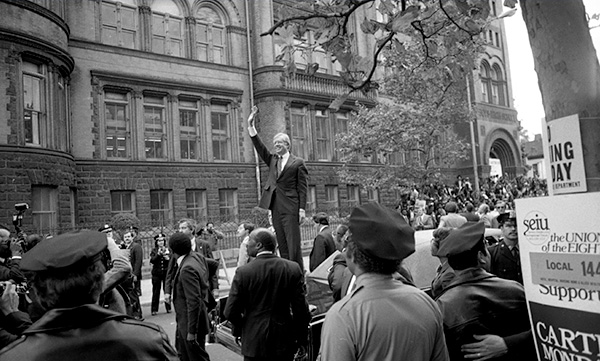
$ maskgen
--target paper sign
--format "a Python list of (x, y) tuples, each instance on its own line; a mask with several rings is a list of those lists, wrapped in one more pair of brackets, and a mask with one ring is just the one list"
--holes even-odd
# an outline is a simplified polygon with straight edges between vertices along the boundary
[(566, 194), (587, 191), (586, 179), (580, 129), (580, 125), (578, 115), (573, 115), (553, 120), (549, 122), (543, 128), (544, 157), (547, 161), (548, 187), (550, 195)]
[(589, 361), (600, 361), (600, 193), (586, 193), (548, 197), (517, 199), (516, 204), (520, 251), (524, 285), (539, 360), (558, 361), (566, 360)]

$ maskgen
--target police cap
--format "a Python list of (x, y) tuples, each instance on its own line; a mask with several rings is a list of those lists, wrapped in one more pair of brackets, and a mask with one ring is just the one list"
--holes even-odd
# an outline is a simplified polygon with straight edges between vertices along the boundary
[(43, 240), (39, 244), (23, 255), (20, 265), (21, 270), (28, 271), (42, 271), (62, 269), (79, 263), (84, 264), (91, 264), (100, 259), (102, 251), (107, 248), (107, 238), (106, 234), (94, 231), (85, 230), (67, 233)]
[(510, 210), (498, 215), (497, 220), (500, 225), (504, 224), (507, 221), (515, 221), (516, 223), (516, 213), (514, 210)]
[(449, 235), (444, 239), (437, 253), (437, 256), (446, 257), (452, 256), (471, 250), (479, 242), (484, 238), (485, 230), (485, 226), (483, 222), (467, 222), (461, 226), (450, 231)]
[(401, 215), (397, 212), (386, 208), (376, 203), (369, 203), (364, 205), (354, 208), (350, 216), (349, 223), (349, 229), (351, 233), (351, 240), (361, 247), (368, 254), (375, 257), (388, 260), (401, 260), (407, 257), (415, 251), (415, 245), (414, 230), (409, 226)]

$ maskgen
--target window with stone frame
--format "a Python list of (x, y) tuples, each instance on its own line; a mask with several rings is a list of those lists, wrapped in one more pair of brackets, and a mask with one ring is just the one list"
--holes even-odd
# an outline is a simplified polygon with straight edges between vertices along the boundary
[(308, 137), (308, 116), (306, 107), (298, 106), (292, 106), (290, 110), (291, 114), (291, 141), (292, 145), (291, 149), (291, 153), (306, 160), (308, 159), (309, 152), (308, 149), (309, 142)]
[(56, 186), (36, 185), (32, 185), (32, 203), (31, 207), (33, 224), (36, 233), (41, 234), (47, 234), (56, 231), (58, 227), (58, 189)]
[(136, 214), (135, 199), (135, 191), (131, 190), (114, 190), (110, 191), (111, 201), (111, 214), (113, 215), (117, 214), (124, 213)]
[[(339, 112), (335, 114), (335, 122), (336, 130), (335, 135), (347, 134), (348, 130), (349, 117), (347, 112)], [(344, 154), (339, 148), (339, 142), (335, 139), (336, 156), (338, 161), (342, 161)]]
[(198, 60), (221, 64), (227, 64), (227, 48), (226, 25), (225, 18), (219, 10), (211, 6), (201, 6), (197, 11), (195, 15), (196, 21), (196, 48)]
[(136, 49), (137, 45), (137, 32), (138, 12), (135, 0), (128, 0), (114, 1), (102, 0), (101, 5), (101, 40), (104, 44), (123, 47), (132, 49)]
[(316, 212), (317, 207), (316, 186), (314, 185), (310, 185), (308, 186), (307, 197), (306, 208), (305, 210), (307, 214), (312, 214)]
[(172, 190), (165, 190), (159, 189), (161, 190), (150, 190), (150, 217), (153, 225), (159, 225), (172, 224), (174, 220), (173, 213)]
[(37, 145), (47, 147), (49, 142), (48, 132), (49, 132), (47, 121), (48, 121), (47, 106), (47, 70), (46, 65), (23, 61), (22, 66), (23, 96), (23, 115), (25, 135), (25, 144), (32, 145)]
[(506, 81), (504, 78), (502, 69), (498, 64), (494, 64), (491, 71), (492, 77), (491, 84), (492, 82), (492, 96), (494, 100), (494, 104), (502, 106), (508, 106), (506, 91), (507, 90)]
[(208, 219), (206, 189), (186, 189), (186, 205), (187, 217), (192, 219), (199, 220)]
[(340, 206), (339, 201), (339, 190), (337, 185), (325, 185), (325, 198), (324, 205), (327, 210), (328, 215), (338, 215)]
[(379, 190), (375, 188), (367, 188), (367, 202), (375, 202), (379, 203), (380, 201), (379, 194)]
[(238, 206), (238, 198), (237, 189), (219, 189), (219, 212), (221, 220), (226, 220), (232, 222), (237, 222), (239, 213)]
[(482, 61), (480, 67), (481, 94), (482, 98), (482, 102), (493, 103), (492, 99), (491, 90), (491, 80), (490, 69), (489, 65), (486, 61)]
[(347, 205), (349, 209), (351, 209), (359, 206), (360, 204), (360, 186), (356, 185), (347, 185)]
[(143, 101), (144, 121), (144, 149), (146, 159), (167, 159), (167, 146), (165, 130), (165, 98), (160, 96), (148, 95), (144, 95)]
[(131, 159), (131, 140), (130, 136), (131, 132), (130, 118), (130, 94), (126, 93), (109, 90), (105, 90), (104, 95), (104, 113), (105, 135), (105, 149), (107, 158), (127, 159)]
[(199, 160), (200, 158), (201, 141), (200, 132), (200, 118), (201, 114), (199, 110), (199, 101), (197, 100), (179, 99), (179, 122), (180, 144), (180, 156), (182, 160)]
[(180, 57), (185, 56), (184, 49), (184, 26), (183, 17), (179, 8), (174, 1), (168, 0), (155, 1), (151, 6), (152, 16), (152, 20), (151, 24), (152, 28), (152, 52)]
[(323, 161), (331, 161), (333, 157), (332, 156), (331, 122), (327, 110), (315, 110), (315, 125), (316, 147), (316, 160)]
[(232, 148), (231, 135), (230, 112), (229, 106), (226, 104), (213, 103), (210, 105), (211, 111), (211, 131), (212, 145), (213, 161), (231, 161)]

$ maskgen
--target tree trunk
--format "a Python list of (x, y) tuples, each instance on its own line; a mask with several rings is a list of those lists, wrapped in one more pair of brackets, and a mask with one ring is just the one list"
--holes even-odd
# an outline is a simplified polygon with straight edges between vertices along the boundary
[(520, 3), (532, 51), (547, 122), (569, 115), (578, 114), (580, 119), (585, 167), (588, 191), (600, 191), (600, 143), (597, 139), (600, 134), (600, 66), (587, 24), (583, 0), (521, 0)]

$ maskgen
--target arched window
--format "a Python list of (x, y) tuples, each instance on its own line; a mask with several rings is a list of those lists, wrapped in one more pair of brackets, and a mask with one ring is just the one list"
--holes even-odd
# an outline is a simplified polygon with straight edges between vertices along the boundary
[(496, 104), (503, 106), (508, 106), (506, 94), (506, 81), (504, 78), (502, 70), (499, 65), (495, 64), (493, 67), (492, 87), (495, 88), (497, 101)]
[(491, 96), (491, 85), (490, 68), (488, 62), (482, 61), (480, 68), (481, 91), (482, 97), (482, 101), (485, 102), (492, 103)]
[(102, 19), (101, 35), (102, 43), (109, 45), (119, 46), (132, 49), (136, 49), (137, 29), (137, 6), (134, 0), (109, 1), (102, 0)]
[(183, 19), (179, 7), (171, 0), (156, 0), (151, 4), (152, 16), (152, 51), (156, 53), (164, 54), (181, 57), (184, 57), (183, 32)]
[(196, 47), (198, 60), (222, 64), (227, 63), (226, 58), (226, 39), (225, 22), (224, 17), (219, 14), (216, 10), (210, 7), (203, 6), (199, 8), (196, 14), (197, 25), (196, 26)]

